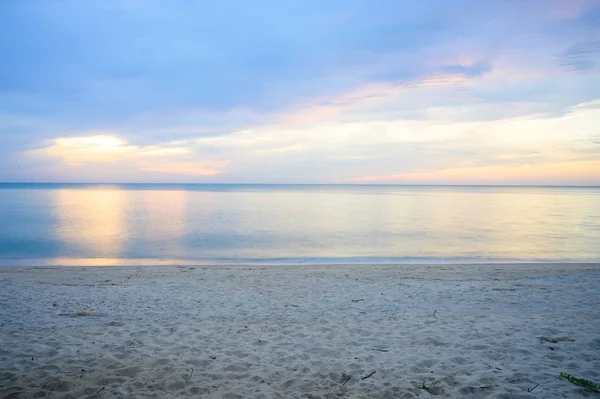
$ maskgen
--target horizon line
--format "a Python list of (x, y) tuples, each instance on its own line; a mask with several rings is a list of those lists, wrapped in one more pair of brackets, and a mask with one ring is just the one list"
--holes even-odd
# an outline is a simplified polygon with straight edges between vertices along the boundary
[(228, 185), (249, 186), (255, 186), (259, 185), (264, 186), (381, 186), (432, 187), (525, 187), (556, 188), (560, 187), (573, 188), (600, 188), (600, 184), (596, 185), (580, 185), (558, 184), (459, 184), (445, 183), (441, 184), (423, 183), (235, 183), (213, 182), (16, 182), (0, 181), (0, 185), (45, 185), (49, 184), (54, 185), (220, 185), (224, 186)]

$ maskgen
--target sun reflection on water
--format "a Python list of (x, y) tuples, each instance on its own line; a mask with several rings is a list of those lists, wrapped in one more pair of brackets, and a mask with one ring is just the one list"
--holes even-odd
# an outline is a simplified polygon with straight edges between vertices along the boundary
[(110, 258), (115, 258), (119, 256), (124, 246), (125, 231), (126, 193), (120, 189), (105, 188), (93, 190), (56, 190), (57, 208), (57, 236), (70, 247), (74, 247), (75, 251), (96, 257), (106, 258), (104, 264), (110, 264)]

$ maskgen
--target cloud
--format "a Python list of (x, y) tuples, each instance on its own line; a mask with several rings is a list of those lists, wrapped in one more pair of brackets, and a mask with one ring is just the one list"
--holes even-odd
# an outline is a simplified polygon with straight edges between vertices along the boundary
[(564, 19), (572, 19), (576, 18), (600, 5), (600, 1), (596, 0), (571, 0), (567, 1), (559, 0), (548, 1), (545, 8), (550, 15)]
[(222, 161), (222, 162), (209, 161), (207, 162), (181, 162), (159, 163), (147, 164), (140, 166), (140, 170), (143, 171), (163, 173), (187, 176), (210, 176), (219, 174), (223, 168), (227, 166), (229, 162)]
[[(1, 30), (0, 49), (6, 56), (0, 71), (1, 108), (37, 116), (45, 121), (56, 118), (73, 129), (110, 129), (149, 114), (161, 114), (189, 109), (226, 112), (232, 109), (251, 108), (259, 113), (292, 108), (304, 99), (334, 95), (361, 84), (416, 79), (435, 74), (453, 72), (480, 74), (491, 68), (498, 53), (512, 53), (517, 49), (555, 51), (556, 45), (547, 42), (540, 47), (537, 32), (551, 22), (558, 31), (564, 27), (551, 15), (544, 13), (569, 1), (532, 1), (526, 6), (513, 1), (491, 1), (483, 3), (473, 0), (417, 2), (382, 1), (375, 5), (366, 1), (334, 1), (326, 3), (310, 1), (288, 1), (285, 5), (272, 1), (260, 1), (252, 5), (241, 2), (178, 6), (150, 0), (134, 6), (123, 4), (109, 6), (96, 2), (77, 4), (66, 2), (19, 2), (7, 7), (0, 17)], [(590, 8), (584, 4), (567, 8), (584, 11)], [(31, 30), (23, 30), (21, 26), (36, 26)], [(529, 29), (514, 28), (526, 23)]]
[[(526, 111), (527, 107), (516, 112), (517, 116), (491, 119), (465, 118), (463, 107), (483, 115), (495, 104), (484, 104), (474, 108), (470, 103), (456, 102), (447, 106), (422, 109), (419, 118), (372, 119), (379, 107), (384, 108), (405, 96), (408, 103), (425, 90), (437, 93), (450, 87), (471, 86), (480, 79), (450, 75), (430, 78), (408, 84), (373, 85), (322, 101), (317, 105), (300, 110), (296, 115), (284, 114), (271, 117), (276, 123), (260, 125), (225, 135), (208, 136), (147, 146), (134, 145), (117, 135), (97, 135), (57, 138), (48, 146), (30, 153), (40, 158), (58, 158), (70, 167), (84, 170), (91, 163), (120, 163), (145, 176), (152, 172), (154, 176), (207, 177), (219, 176), (222, 181), (257, 181), (255, 176), (261, 176), (261, 181), (382, 182), (422, 179), (429, 182), (437, 172), (444, 181), (458, 176), (458, 171), (472, 171), (475, 177), (463, 176), (468, 181), (483, 176), (477, 170), (488, 170), (499, 174), (505, 166), (509, 177), (516, 178), (509, 169), (530, 165), (589, 161), (597, 152), (595, 127), (600, 121), (597, 100), (576, 105), (555, 116)], [(321, 109), (336, 110), (322, 117)], [(502, 179), (490, 174), (490, 179)]]
[(27, 152), (29, 155), (35, 157), (52, 157), (59, 158), (68, 165), (75, 166), (91, 163), (98, 163), (117, 162), (126, 159), (141, 158), (166, 157), (189, 154), (191, 150), (183, 147), (155, 146), (157, 145), (143, 147), (131, 145), (125, 140), (117, 136), (101, 134), (90, 135), (92, 136), (69, 137), (55, 138), (50, 146)]
[(436, 170), (429, 170), (417, 172), (375, 176), (366, 176), (342, 180), (342, 182), (351, 183), (412, 183), (417, 182), (423, 184), (553, 184), (595, 184), (600, 180), (600, 161), (594, 160), (592, 161), (578, 161), (564, 162), (542, 163), (519, 165), (477, 166)]
[(600, 40), (598, 41), (592, 41), (570, 46), (567, 50), (563, 51), (559, 56), (559, 65), (569, 71), (587, 71), (595, 68), (596, 64), (600, 59)]
[[(542, 181), (551, 182), (553, 177), (563, 182), (600, 183), (600, 162), (597, 158), (598, 148), (594, 140), (597, 136), (594, 126), (600, 122), (600, 112), (589, 104), (581, 104), (564, 115), (552, 118), (531, 116), (500, 120), (493, 123), (472, 122), (468, 123), (443, 125), (435, 124), (423, 124), (420, 131), (430, 132), (430, 136), (417, 142), (412, 150), (427, 150), (436, 152), (437, 163), (432, 161), (419, 167), (395, 162), (396, 172), (340, 178), (341, 182), (400, 183), (419, 181), (425, 183), (446, 183), (525, 182)], [(433, 141), (431, 132), (438, 132), (438, 142)]]

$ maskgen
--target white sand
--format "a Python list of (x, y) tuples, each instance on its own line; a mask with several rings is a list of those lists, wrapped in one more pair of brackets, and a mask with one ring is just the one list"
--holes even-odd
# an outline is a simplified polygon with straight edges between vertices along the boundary
[[(598, 397), (559, 377), (561, 371), (600, 383), (600, 264), (567, 265), (536, 265), (447, 265), (248, 267), (0, 268), (0, 397), (143, 398), (197, 397), (218, 398), (412, 398), (416, 397), (535, 398)], [(575, 342), (543, 342), (538, 337), (569, 337)], [(344, 384), (340, 383), (344, 373), (352, 378)], [(90, 313), (71, 318), (77, 311)], [(360, 378), (375, 371), (369, 379)]]

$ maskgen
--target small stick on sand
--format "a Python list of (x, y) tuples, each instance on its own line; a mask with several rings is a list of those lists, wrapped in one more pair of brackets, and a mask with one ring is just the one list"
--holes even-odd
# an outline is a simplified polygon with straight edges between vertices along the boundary
[(373, 371), (363, 377), (362, 376), (362, 380), (365, 380), (373, 376), (376, 372), (374, 369)]
[(191, 370), (191, 372), (187, 379), (185, 384), (187, 384), (191, 378), (194, 371), (193, 367)]
[(540, 385), (539, 382), (538, 384), (534, 386), (534, 387), (530, 389), (528, 387), (527, 392), (531, 392)]
[(436, 316), (436, 314), (437, 310), (438, 309), (434, 310), (433, 315), (435, 318)]
[(342, 384), (343, 387), (351, 378), (351, 376), (345, 373), (343, 373), (341, 377), (340, 381)]
[(389, 352), (390, 351), (386, 349), (372, 348), (373, 351), (385, 352)]
[(352, 302), (356, 303), (362, 301), (366, 301), (363, 299), (354, 299), (350, 301), (352, 301)]
[(97, 394), (104, 390), (106, 388), (104, 386), (95, 393)]

